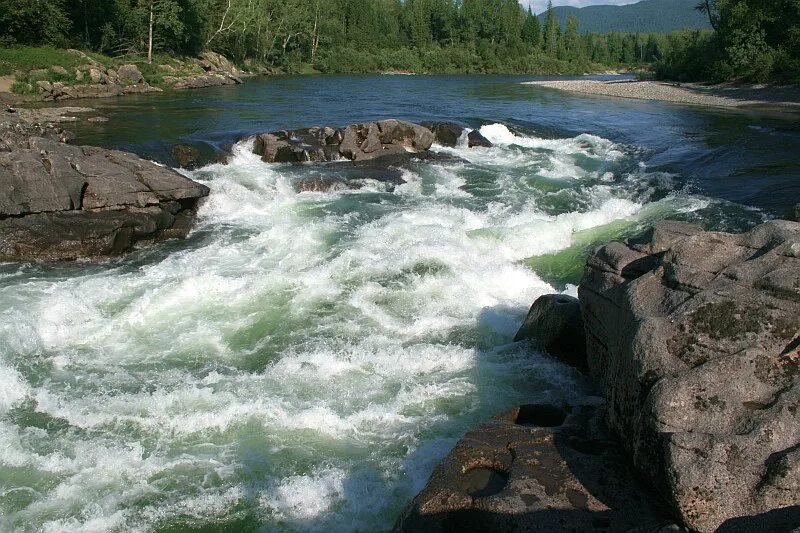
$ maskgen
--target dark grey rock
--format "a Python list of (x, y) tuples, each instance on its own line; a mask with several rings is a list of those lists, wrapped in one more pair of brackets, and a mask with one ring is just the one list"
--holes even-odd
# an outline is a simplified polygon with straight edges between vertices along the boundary
[(336, 129), (315, 127), (307, 129), (266, 133), (256, 136), (254, 150), (265, 162), (284, 163), (292, 163), (310, 161), (335, 161), (341, 159), (339, 155), (339, 145), (342, 140), (342, 132)]
[(351, 125), (341, 130), (327, 127), (317, 127), (306, 129), (265, 133), (256, 136), (254, 150), (265, 162), (290, 163), (313, 161), (336, 161), (344, 159), (359, 163), (381, 158), (420, 153), (427, 151), (434, 141), (434, 134), (429, 130), (416, 124), (395, 120), (383, 120), (383, 121)]
[(478, 130), (472, 130), (468, 135), (468, 145), (470, 148), (477, 147), (492, 147), (493, 145), (490, 141), (483, 136)]
[(674, 222), (660, 223), (645, 239), (607, 245), (591, 255), (579, 293), (587, 333), (588, 367), (608, 399), (608, 423), (631, 456), (636, 467), (669, 502), (686, 526), (701, 533), (800, 504), (800, 243), (800, 223), (773, 220), (742, 235), (707, 232), (690, 225)]
[(468, 531), (475, 532), (525, 531), (532, 532), (579, 531), (657, 531), (672, 524), (656, 496), (637, 480), (627, 462), (623, 451), (604, 429), (602, 408), (592, 405), (524, 405), (498, 416), (468, 433), (434, 471), (427, 485), (397, 522), (394, 530), (399, 533)]
[(438, 144), (448, 147), (456, 147), (464, 131), (463, 127), (453, 123), (422, 123), (421, 125), (427, 128), (435, 135), (435, 139)]
[(371, 123), (351, 125), (344, 129), (343, 138), (339, 150), (341, 155), (355, 162), (403, 153), (414, 153), (429, 150), (435, 139), (434, 135), (430, 130), (419, 125), (397, 120), (391, 119)]
[(294, 187), (297, 192), (328, 192), (334, 190), (339, 190), (351, 188), (345, 181), (333, 178), (325, 177), (314, 177), (299, 180), (294, 183)]
[(197, 202), (208, 194), (208, 188), (184, 177), (168, 168), (143, 160), (132, 154), (92, 147), (71, 146), (58, 141), (65, 136), (52, 126), (28, 125), (14, 119), (0, 122), (0, 201), (0, 261), (35, 260), (51, 261), (106, 257), (127, 252), (138, 242), (186, 235), (190, 229)]
[(532, 306), (522, 326), (516, 335), (513, 341), (532, 340), (550, 354), (578, 367), (586, 367), (586, 339), (579, 301), (575, 298), (561, 294), (550, 294), (538, 298)]

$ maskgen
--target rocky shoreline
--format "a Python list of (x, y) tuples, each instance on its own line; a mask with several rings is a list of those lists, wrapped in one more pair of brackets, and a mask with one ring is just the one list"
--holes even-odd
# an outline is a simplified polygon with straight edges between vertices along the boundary
[[(17, 73), (14, 77), (30, 93), (35, 94), (33, 99), (45, 102), (54, 102), (74, 99), (93, 98), (106, 98), (134, 94), (162, 92), (164, 88), (179, 90), (242, 84), (244, 78), (253, 74), (240, 69), (224, 56), (214, 52), (205, 52), (197, 58), (178, 60), (156, 66), (156, 81), (146, 79), (139, 67), (132, 63), (123, 64), (116, 67), (107, 66), (78, 50), (68, 50), (84, 63), (68, 70), (59, 65)], [(14, 103), (25, 98), (7, 92), (0, 102)]]
[[(690, 224), (662, 221), (644, 238), (603, 246), (589, 258), (577, 301), (560, 295), (544, 297), (535, 303), (517, 339), (529, 339), (575, 365), (584, 360), (605, 402), (585, 405), (530, 405), (518, 407), (469, 432), (443, 462), (397, 524), (395, 531), (679, 531), (792, 531), (800, 528), (800, 257), (800, 223), (774, 220), (742, 235), (708, 232)], [(574, 347), (558, 354), (566, 341)]]

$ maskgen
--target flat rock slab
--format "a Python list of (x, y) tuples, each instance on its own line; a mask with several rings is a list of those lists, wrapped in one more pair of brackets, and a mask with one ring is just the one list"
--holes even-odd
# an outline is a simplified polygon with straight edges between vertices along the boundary
[(395, 527), (396, 532), (488, 532), (511, 531), (545, 532), (566, 531), (657, 531), (672, 524), (656, 496), (634, 477), (623, 450), (604, 429), (603, 409), (595, 405), (526, 405), (512, 409), (469, 432), (434, 471), (427, 486), (415, 499)]
[(63, 144), (66, 134), (53, 125), (26, 124), (15, 118), (0, 123), (0, 261), (31, 260), (67, 260), (113, 256), (129, 251), (137, 242), (184, 236), (189, 231), (198, 201), (208, 195), (209, 189), (169, 169), (125, 152)]

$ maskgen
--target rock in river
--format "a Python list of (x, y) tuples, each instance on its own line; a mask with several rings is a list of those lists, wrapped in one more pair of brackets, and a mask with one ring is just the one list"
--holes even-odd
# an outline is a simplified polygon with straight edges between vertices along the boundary
[(800, 344), (800, 223), (773, 220), (741, 235), (705, 232), (695, 226), (674, 222), (661, 223), (644, 239), (607, 245), (591, 255), (579, 293), (588, 339), (588, 365), (607, 397), (609, 428), (619, 437), (642, 475), (665, 497), (686, 527), (702, 532), (737, 530), (787, 531), (800, 526)]
[(524, 323), (516, 335), (513, 341), (531, 340), (537, 343), (547, 352), (573, 365), (581, 367), (586, 367), (586, 340), (579, 301), (575, 298), (561, 294), (552, 294), (542, 296), (535, 301), (530, 310)]
[(434, 142), (438, 141), (445, 146), (454, 146), (463, 131), (462, 127), (451, 124), (431, 124), (435, 131), (421, 125), (393, 119), (350, 125), (344, 128), (318, 127), (287, 131), (278, 131), (260, 134), (255, 137), (254, 152), (262, 157), (265, 162), (276, 163), (351, 161), (357, 164), (369, 164), (376, 160), (391, 165), (410, 154), (419, 156), (427, 153)]
[(0, 261), (33, 260), (67, 260), (107, 257), (127, 252), (138, 242), (186, 235), (191, 228), (197, 202), (208, 194), (209, 189), (169, 169), (125, 152), (68, 145), (61, 142), (66, 136), (55, 127), (24, 124), (16, 119), (6, 119), (0, 126)]
[(458, 144), (461, 137), (464, 133), (465, 129), (457, 124), (442, 122), (437, 123), (422, 123), (422, 125), (434, 133), (436, 142), (443, 146), (450, 147), (456, 147)]

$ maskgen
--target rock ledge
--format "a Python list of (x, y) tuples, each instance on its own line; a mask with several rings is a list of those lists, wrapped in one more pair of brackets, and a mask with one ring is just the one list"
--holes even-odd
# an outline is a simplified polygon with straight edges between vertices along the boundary
[(208, 195), (209, 189), (173, 171), (125, 152), (64, 144), (69, 134), (51, 124), (27, 124), (15, 117), (0, 121), (0, 261), (41, 260), (50, 261), (109, 257), (129, 251), (138, 242), (186, 236), (192, 227), (198, 201)]

